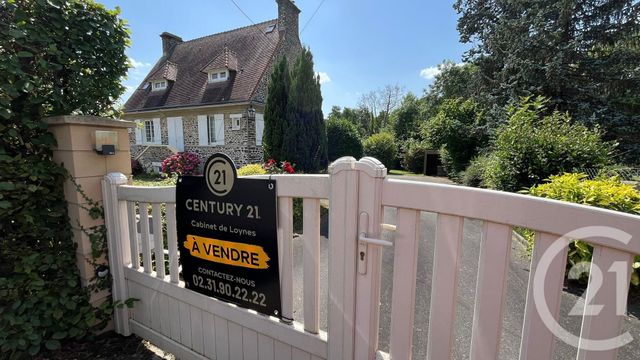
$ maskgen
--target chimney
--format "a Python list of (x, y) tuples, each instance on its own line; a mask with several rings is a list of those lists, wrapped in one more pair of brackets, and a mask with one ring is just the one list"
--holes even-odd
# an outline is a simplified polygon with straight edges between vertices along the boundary
[(278, 26), (280, 37), (287, 36), (295, 36), (297, 39), (299, 35), (299, 22), (298, 17), (301, 10), (296, 6), (292, 0), (276, 0), (278, 7)]
[(171, 51), (175, 45), (182, 42), (184, 40), (178, 36), (167, 32), (163, 32), (160, 36), (162, 40), (162, 42), (163, 56), (167, 56)]

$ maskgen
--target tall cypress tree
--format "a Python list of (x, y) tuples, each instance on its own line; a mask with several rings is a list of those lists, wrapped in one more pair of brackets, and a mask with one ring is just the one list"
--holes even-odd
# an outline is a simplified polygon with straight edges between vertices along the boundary
[(265, 160), (272, 159), (279, 161), (287, 160), (283, 156), (283, 146), (284, 136), (287, 126), (287, 107), (290, 83), (290, 78), (287, 60), (283, 57), (276, 65), (271, 75), (265, 109), (264, 117), (265, 125), (262, 142), (263, 146), (263, 151)]
[(297, 169), (304, 172), (315, 172), (325, 169), (327, 165), (327, 143), (326, 128), (321, 107), (322, 101), (319, 79), (315, 74), (313, 68), (313, 59), (310, 50), (304, 49), (296, 60), (292, 70), (287, 111), (288, 126), (284, 137), (283, 158), (295, 164)]

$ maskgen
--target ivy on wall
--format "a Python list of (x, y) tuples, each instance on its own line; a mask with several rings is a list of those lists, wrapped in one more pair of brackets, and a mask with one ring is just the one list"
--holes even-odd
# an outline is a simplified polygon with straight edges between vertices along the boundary
[(128, 61), (124, 52), (129, 40), (128, 29), (119, 14), (91, 1), (67, 0), (10, 0), (0, 2), (0, 359), (30, 358), (44, 349), (57, 349), (66, 339), (81, 339), (102, 326), (113, 305), (108, 303), (95, 309), (89, 303), (89, 292), (80, 286), (75, 251), (63, 190), (66, 171), (52, 161), (52, 149), (56, 142), (41, 119), (46, 116), (72, 114), (115, 115), (114, 102), (124, 90), (119, 80), (127, 73)]

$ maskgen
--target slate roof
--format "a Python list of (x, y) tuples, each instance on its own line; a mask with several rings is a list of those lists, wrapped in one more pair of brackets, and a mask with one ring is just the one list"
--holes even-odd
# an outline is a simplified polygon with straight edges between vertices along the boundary
[[(277, 25), (277, 18), (265, 22), (179, 43), (173, 49), (168, 56), (160, 58), (140, 85), (125, 104), (125, 112), (132, 112), (162, 108), (173, 108), (225, 103), (241, 102), (250, 100), (271, 59), (275, 52), (279, 40), (278, 31), (272, 31), (266, 34), (265, 29), (272, 25)], [(221, 65), (230, 69), (228, 81), (209, 83), (207, 74), (203, 71)], [(169, 79), (167, 89), (159, 91), (151, 91), (151, 86), (146, 85), (152, 80), (163, 79)]]

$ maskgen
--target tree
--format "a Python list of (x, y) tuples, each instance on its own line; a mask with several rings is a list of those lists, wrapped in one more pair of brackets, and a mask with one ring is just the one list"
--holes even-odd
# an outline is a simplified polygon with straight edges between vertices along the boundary
[(640, 162), (640, 94), (637, 90), (640, 86), (640, 45), (637, 38), (640, 33), (640, 3), (632, 0), (579, 0), (505, 1), (481, 2), (470, 0), (456, 0), (455, 8), (460, 14), (458, 29), (463, 42), (473, 43), (474, 47), (466, 55), (467, 60), (478, 66), (479, 92), (498, 107), (517, 102), (521, 97), (542, 95), (549, 98), (549, 110), (568, 111), (573, 118), (589, 126), (599, 124), (605, 133), (605, 138), (619, 140), (622, 153), (628, 162)]
[(448, 99), (443, 102), (436, 116), (430, 119), (423, 125), (422, 134), (427, 144), (434, 148), (441, 148), (443, 165), (450, 176), (455, 177), (468, 166), (469, 162), (477, 155), (480, 149), (488, 145), (488, 137), (485, 131), (483, 113), (478, 104), (472, 100), (466, 100), (460, 99)]
[(115, 114), (114, 103), (124, 90), (120, 81), (126, 74), (129, 65), (124, 51), (129, 42), (129, 34), (125, 21), (119, 17), (119, 10), (111, 11), (91, 1), (67, 0), (0, 2), (0, 160), (0, 222), (2, 229), (0, 240), (0, 337), (2, 358), (33, 358), (44, 345), (51, 350), (60, 347), (60, 342), (71, 338), (80, 339), (95, 325), (100, 325), (102, 310), (93, 309), (88, 302), (89, 295), (80, 285), (75, 252), (63, 189), (66, 172), (51, 159), (55, 140), (41, 119), (45, 116), (72, 114), (108, 115)]
[(285, 133), (287, 129), (287, 111), (290, 83), (290, 79), (289, 70), (286, 58), (283, 57), (274, 67), (269, 84), (264, 116), (265, 126), (263, 137), (263, 151), (265, 160), (273, 159), (278, 162), (286, 160), (283, 156), (283, 142)]
[(362, 95), (360, 99), (360, 108), (368, 109), (367, 110), (370, 116), (368, 132), (370, 134), (376, 133), (388, 127), (389, 120), (389, 116), (397, 107), (400, 103), (404, 94), (404, 90), (401, 86), (396, 84), (397, 85), (387, 85), (381, 89), (374, 90)]
[(361, 158), (363, 154), (363, 147), (361, 139), (356, 126), (351, 122), (345, 119), (332, 118), (327, 121), (328, 157), (329, 162), (344, 156), (352, 156), (357, 159)]
[(284, 137), (283, 158), (295, 164), (298, 170), (305, 172), (315, 172), (325, 169), (327, 165), (327, 135), (322, 110), (322, 100), (319, 79), (314, 73), (313, 64), (313, 58), (310, 50), (304, 49), (298, 57), (292, 70), (290, 91), (287, 106), (288, 127)]
[(455, 63), (450, 60), (446, 60), (438, 66), (438, 72), (433, 82), (425, 92), (423, 99), (421, 99), (424, 104), (425, 118), (431, 118), (437, 114), (439, 106), (447, 99), (454, 99), (458, 98), (467, 99), (472, 99), (477, 102), (486, 106), (486, 99), (476, 90), (478, 79), (478, 69), (476, 65), (469, 63)]
[(417, 137), (419, 132), (419, 126), (422, 114), (421, 109), (421, 105), (418, 99), (412, 93), (408, 93), (404, 98), (401, 104), (394, 113), (395, 121), (395, 127), (396, 141), (403, 142), (411, 138)]

